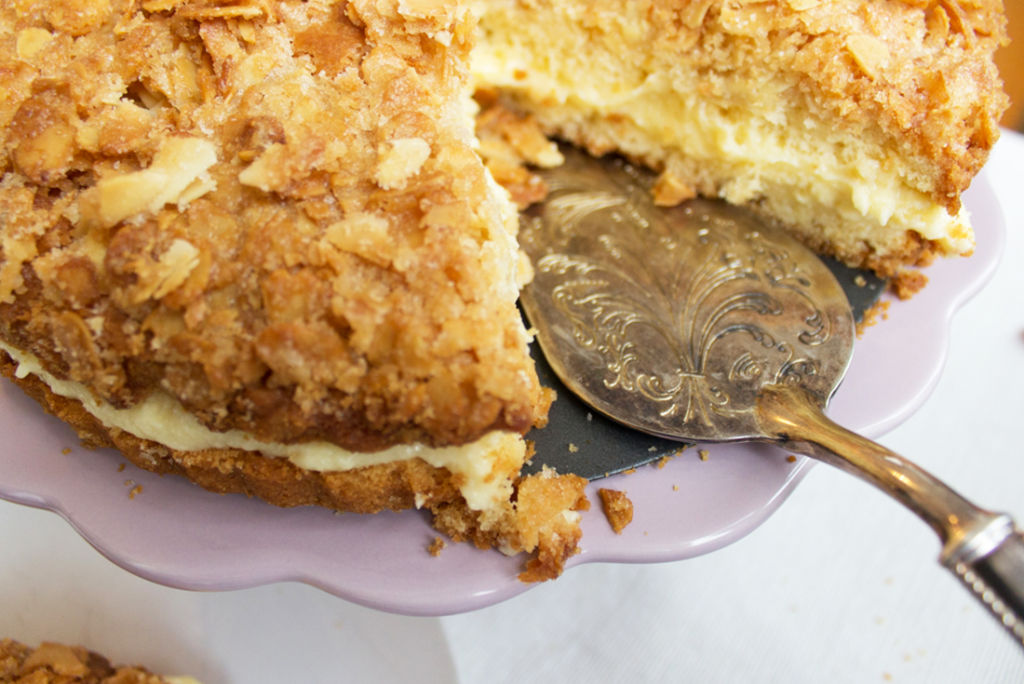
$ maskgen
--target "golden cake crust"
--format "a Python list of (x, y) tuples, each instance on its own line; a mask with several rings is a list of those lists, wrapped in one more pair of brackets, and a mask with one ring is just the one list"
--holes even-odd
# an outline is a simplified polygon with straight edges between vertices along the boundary
[(0, 642), (0, 683), (47, 684), (169, 684), (169, 680), (138, 666), (115, 666), (104, 656), (80, 646), (72, 646), (55, 642), (44, 642), (33, 648), (9, 638), (2, 638)]
[(524, 432), (539, 419), (539, 389), (516, 308), (515, 249), (507, 219), (475, 152), (460, 100), (469, 27), (454, 3), (332, 2), (219, 3), (196, 0), (19, 0), (0, 9), (0, 120), (3, 180), (0, 189), (0, 338), (41, 359), (55, 376), (81, 382), (114, 407), (130, 406), (159, 386), (216, 431), (235, 427), (275, 442), (326, 440), (352, 450), (372, 451), (397, 443), (460, 444), (496, 428)]

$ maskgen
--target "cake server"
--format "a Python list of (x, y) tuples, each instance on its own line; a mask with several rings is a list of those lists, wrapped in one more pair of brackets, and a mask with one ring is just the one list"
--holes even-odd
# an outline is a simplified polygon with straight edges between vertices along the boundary
[(814, 253), (782, 231), (748, 212), (716, 201), (693, 200), (669, 209), (653, 206), (651, 175), (617, 159), (596, 163), (590, 156), (565, 148), (566, 164), (543, 173), (550, 189), (548, 199), (522, 215), (519, 241), (534, 263), (535, 276), (520, 299), (549, 365), (565, 386), (590, 407), (617, 422), (660, 440), (646, 460), (657, 456), (667, 443), (759, 440), (823, 461), (868, 481), (914, 512), (936, 532), (942, 545), (939, 559), (1024, 647), (1024, 537), (1009, 516), (981, 509), (911, 461), (832, 422), (823, 412), (845, 373), (853, 352), (854, 320), (847, 295), (832, 272)]

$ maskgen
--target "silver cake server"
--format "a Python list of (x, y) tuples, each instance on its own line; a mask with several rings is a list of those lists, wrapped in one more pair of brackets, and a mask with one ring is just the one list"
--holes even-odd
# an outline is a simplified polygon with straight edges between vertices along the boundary
[(936, 532), (942, 545), (940, 560), (1024, 646), (1024, 538), (1009, 516), (982, 510), (909, 460), (832, 422), (823, 411), (844, 375), (853, 351), (854, 321), (846, 294), (819, 258), (787, 234), (743, 210), (714, 201), (694, 200), (672, 209), (656, 208), (651, 199), (651, 175), (619, 160), (600, 161), (566, 147), (564, 166), (543, 172), (550, 189), (548, 200), (523, 214), (519, 240), (534, 264), (535, 277), (520, 299), (548, 363), (565, 386), (595, 410), (628, 427), (662, 439), (707, 442), (759, 440), (829, 463), (872, 483), (914, 512)]

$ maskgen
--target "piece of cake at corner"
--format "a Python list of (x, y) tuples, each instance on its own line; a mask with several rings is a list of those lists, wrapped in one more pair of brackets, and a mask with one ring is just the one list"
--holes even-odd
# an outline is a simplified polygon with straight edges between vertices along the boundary
[(281, 506), (314, 504), (361, 513), (418, 507), (431, 511), (437, 527), (455, 538), (511, 552), (535, 552), (525, 576), (538, 580), (556, 575), (580, 538), (576, 509), (585, 504), (582, 479), (545, 473), (518, 480), (528, 450), (521, 434), (545, 419), (550, 394), (538, 385), (516, 299), (526, 271), (515, 244), (516, 212), (474, 152), (465, 62), (473, 23), (457, 3), (402, 0), (223, 2), (205, 0), (15, 0), (0, 7), (0, 369), (94, 446), (114, 446), (144, 469), (182, 474), (214, 492), (245, 492)]
[(480, 42), (471, 59), (478, 85), (499, 89), (509, 103), (534, 115), (550, 134), (581, 144), (597, 154), (618, 150), (663, 172), (657, 190), (666, 204), (699, 194), (750, 206), (785, 225), (812, 247), (887, 276), (940, 255), (967, 255), (974, 249), (973, 231), (960, 199), (998, 136), (997, 122), (1007, 103), (991, 55), (1007, 39), (1001, 0), (646, 0), (638, 1), (472, 0), (473, 11), (481, 17)]
[(114, 665), (104, 656), (80, 646), (74, 646), (53, 642), (43, 642), (35, 649), (10, 638), (1, 638), (0, 643), (0, 683), (27, 684), (200, 684), (194, 678), (186, 676), (163, 676), (154, 674), (145, 668), (136, 666)]

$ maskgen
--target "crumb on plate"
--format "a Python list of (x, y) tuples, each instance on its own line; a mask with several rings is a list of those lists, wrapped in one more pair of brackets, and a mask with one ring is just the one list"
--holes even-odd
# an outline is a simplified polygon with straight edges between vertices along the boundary
[(605, 516), (616, 534), (621, 534), (623, 530), (633, 520), (633, 504), (624, 491), (615, 490), (602, 487), (599, 492)]

